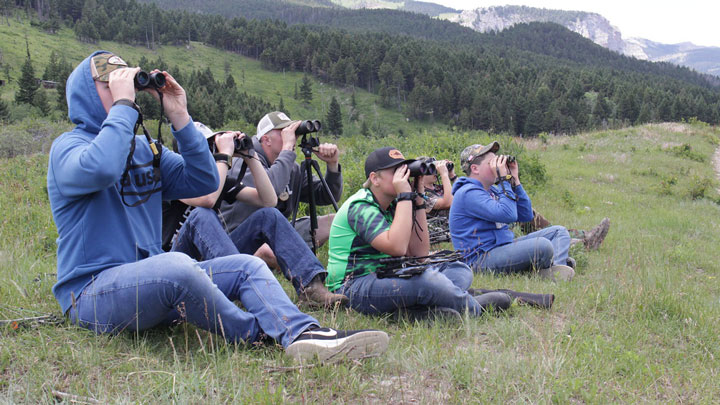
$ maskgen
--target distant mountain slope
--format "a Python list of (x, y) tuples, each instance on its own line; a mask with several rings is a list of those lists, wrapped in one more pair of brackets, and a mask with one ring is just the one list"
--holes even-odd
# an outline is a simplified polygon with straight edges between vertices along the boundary
[(446, 13), (459, 13), (459, 11), (454, 9), (430, 2), (417, 1), (407, 0), (409, 1), (401, 0), (332, 0), (332, 2), (343, 7), (354, 9), (390, 9), (408, 11), (428, 15), (434, 17)]
[(623, 39), (621, 32), (602, 16), (596, 13), (576, 11), (552, 10), (522, 6), (496, 6), (463, 11), (447, 19), (480, 32), (500, 31), (520, 23), (539, 22), (551, 22), (562, 25), (574, 32), (578, 33), (600, 45), (617, 52), (643, 60), (658, 62), (667, 62), (692, 68), (700, 72), (720, 76), (720, 47), (701, 47), (688, 43), (674, 44), (670, 45), (639, 38)]

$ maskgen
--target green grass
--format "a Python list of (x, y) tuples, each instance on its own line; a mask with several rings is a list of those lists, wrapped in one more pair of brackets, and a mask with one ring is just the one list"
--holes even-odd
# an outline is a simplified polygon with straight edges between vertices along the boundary
[[(547, 311), (514, 306), (509, 313), (452, 323), (411, 324), (345, 311), (327, 312), (311, 311), (323, 324), (341, 328), (379, 328), (391, 334), (390, 348), (383, 358), (296, 370), (278, 347), (247, 348), (225, 344), (216, 337), (187, 325), (135, 335), (98, 336), (69, 325), (0, 330), (0, 403), (52, 403), (54, 390), (110, 402), (192, 403), (365, 402), (480, 403), (526, 402), (661, 403), (712, 403), (719, 397), (720, 343), (716, 326), (720, 315), (720, 267), (716, 248), (720, 245), (720, 200), (710, 160), (720, 138), (720, 130), (699, 123), (654, 125), (530, 141), (512, 141), (521, 165), (524, 158), (537, 153), (547, 168), (548, 182), (533, 194), (534, 206), (555, 224), (588, 229), (607, 215), (612, 223), (608, 237), (598, 252), (577, 252), (582, 267), (571, 284), (554, 284), (537, 278), (476, 276), (474, 287), (503, 288), (557, 294), (554, 309)], [(47, 156), (40, 154), (0, 160), (0, 206), (4, 207), (0, 231), (0, 315), (10, 306), (57, 314), (58, 308), (50, 290), (55, 280), (55, 230), (44, 189)], [(393, 143), (409, 156), (428, 153), (453, 158), (469, 142), (488, 142), (487, 134), (445, 132), (374, 140), (340, 139), (347, 197), (360, 185), (364, 155), (374, 147)], [(674, 152), (674, 147), (687, 144), (704, 162)], [(696, 188), (706, 183), (710, 184), (699, 198)], [(282, 282), (290, 297), (296, 298), (287, 281)], [(503, 151), (510, 147), (510, 139), (502, 138)]]

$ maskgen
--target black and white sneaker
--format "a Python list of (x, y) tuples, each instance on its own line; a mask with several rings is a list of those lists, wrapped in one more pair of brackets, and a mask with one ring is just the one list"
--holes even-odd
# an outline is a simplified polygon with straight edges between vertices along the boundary
[(329, 328), (318, 328), (304, 332), (292, 343), (285, 349), (286, 353), (297, 360), (312, 360), (317, 356), (320, 362), (327, 363), (332, 363), (348, 359), (359, 359), (367, 357), (377, 357), (386, 351), (389, 343), (389, 337), (386, 332), (375, 330), (364, 330), (350, 331), (336, 330)]

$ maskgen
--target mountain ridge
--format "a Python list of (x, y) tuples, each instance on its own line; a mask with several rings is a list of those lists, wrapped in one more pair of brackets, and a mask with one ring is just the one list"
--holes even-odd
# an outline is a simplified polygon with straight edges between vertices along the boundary
[(463, 11), (456, 15), (447, 17), (448, 20), (480, 32), (499, 31), (520, 23), (541, 22), (552, 22), (563, 26), (613, 51), (642, 60), (654, 62), (667, 62), (692, 68), (699, 72), (720, 76), (720, 47), (705, 47), (686, 42), (675, 44), (665, 44), (647, 39), (634, 37), (623, 39), (621, 31), (600, 14), (580, 11), (556, 10), (523, 6), (494, 6)]

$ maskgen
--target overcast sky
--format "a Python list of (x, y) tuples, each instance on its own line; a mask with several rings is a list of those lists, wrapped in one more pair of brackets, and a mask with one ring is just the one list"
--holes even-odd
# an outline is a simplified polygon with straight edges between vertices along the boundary
[(668, 44), (683, 42), (691, 42), (697, 45), (712, 46), (720, 46), (720, 0), (694, 0), (668, 1), (598, 0), (592, 1), (552, 0), (498, 1), (486, 0), (424, 0), (462, 10), (499, 5), (523, 5), (540, 8), (596, 12), (608, 19), (610, 23), (620, 30), (624, 38), (637, 37)]

